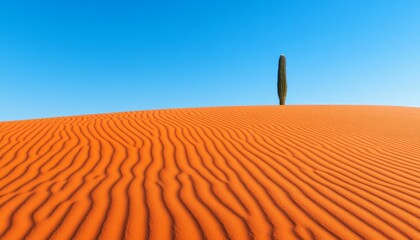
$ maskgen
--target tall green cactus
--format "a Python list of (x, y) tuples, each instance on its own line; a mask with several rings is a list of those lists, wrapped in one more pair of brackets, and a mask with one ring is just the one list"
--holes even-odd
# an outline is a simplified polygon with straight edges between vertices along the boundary
[(284, 55), (281, 55), (279, 60), (278, 69), (278, 81), (277, 85), (278, 89), (278, 95), (280, 103), (280, 105), (285, 105), (286, 97), (287, 93), (287, 89), (286, 70), (286, 59)]

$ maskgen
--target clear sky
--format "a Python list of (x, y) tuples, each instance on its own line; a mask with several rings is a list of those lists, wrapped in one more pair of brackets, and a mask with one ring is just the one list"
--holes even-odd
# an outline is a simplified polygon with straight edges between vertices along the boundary
[(111, 1), (23, 1), (0, 1), (0, 121), (84, 114), (171, 108), (242, 105), (273, 105), (278, 103), (276, 88), (278, 56), (285, 53), (287, 59), (288, 89), (287, 104), (352, 104), (409, 106), (420, 107), (420, 0), (343, 0), (235, 1), (187, 0)]

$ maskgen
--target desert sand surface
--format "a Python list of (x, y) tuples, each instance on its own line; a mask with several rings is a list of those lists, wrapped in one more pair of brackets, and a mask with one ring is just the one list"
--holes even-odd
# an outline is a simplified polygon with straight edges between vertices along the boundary
[(5, 122), (0, 122), (0, 239), (216, 239), (420, 239), (420, 108), (368, 106), (259, 106), (255, 107), (224, 107), (146, 111)]

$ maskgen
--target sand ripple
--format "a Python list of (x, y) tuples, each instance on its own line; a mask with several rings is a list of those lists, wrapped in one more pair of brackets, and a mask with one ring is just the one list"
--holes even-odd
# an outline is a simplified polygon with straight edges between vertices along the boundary
[(341, 106), (268, 106), (264, 107), (230, 107), (149, 111), (80, 116), (0, 123), (0, 239), (14, 239), (221, 239), (420, 239), (420, 108)]

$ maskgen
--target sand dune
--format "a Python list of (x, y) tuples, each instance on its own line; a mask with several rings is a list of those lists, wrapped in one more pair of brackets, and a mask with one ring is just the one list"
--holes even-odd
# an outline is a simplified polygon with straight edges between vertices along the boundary
[(420, 239), (420, 108), (356, 106), (265, 106), (261, 107), (228, 107), (147, 111), (6, 122), (0, 123), (0, 239), (216, 239)]

